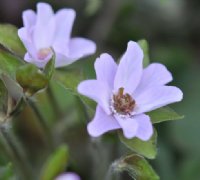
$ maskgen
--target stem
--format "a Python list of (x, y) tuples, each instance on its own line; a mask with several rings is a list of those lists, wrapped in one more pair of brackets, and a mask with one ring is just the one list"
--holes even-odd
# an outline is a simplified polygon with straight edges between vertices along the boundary
[(32, 180), (33, 178), (33, 176), (31, 168), (27, 160), (26, 154), (17, 142), (16, 138), (14, 136), (11, 132), (8, 132), (8, 129), (5, 127), (1, 126), (0, 129), (0, 133), (1, 141), (5, 150), (7, 154), (13, 162), (14, 163), (16, 168), (17, 168), (20, 175), (23, 180), (27, 180), (28, 179)]
[(53, 92), (53, 90), (51, 85), (49, 82), (49, 85), (46, 90), (47, 94), (49, 100), (51, 105), (52, 105), (53, 110), (54, 110), (56, 115), (61, 115), (61, 112), (59, 108), (59, 105)]
[(46, 140), (48, 143), (50, 149), (53, 150), (53, 140), (51, 132), (47, 124), (46, 123), (45, 118), (44, 120), (43, 116), (39, 110), (37, 106), (33, 100), (29, 98), (28, 100), (27, 98), (27, 102), (32, 109), (36, 116), (37, 116), (38, 122), (41, 126), (41, 128), (44, 130), (43, 133), (44, 134), (46, 135), (44, 136)]

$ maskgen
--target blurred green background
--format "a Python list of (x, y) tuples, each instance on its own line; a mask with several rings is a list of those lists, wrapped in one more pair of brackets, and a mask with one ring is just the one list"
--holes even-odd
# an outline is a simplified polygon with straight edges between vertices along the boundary
[[(73, 36), (83, 36), (94, 40), (97, 44), (98, 49), (96, 54), (89, 59), (81, 60), (89, 64), (90, 68), (84, 69), (88, 77), (85, 78), (94, 77), (94, 73), (92, 69), (94, 60), (100, 53), (107, 52), (113, 55), (117, 59), (125, 51), (128, 40), (146, 39), (149, 43), (150, 47), (150, 56), (151, 62), (160, 62), (166, 65), (173, 74), (174, 80), (171, 84), (178, 86), (184, 91), (184, 100), (180, 103), (170, 106), (186, 117), (182, 120), (162, 123), (156, 126), (159, 135), (158, 142), (158, 156), (155, 160), (151, 161), (162, 180), (200, 180), (200, 92), (200, 0), (53, 0), (48, 2), (53, 6), (55, 10), (66, 7), (75, 8), (77, 15), (73, 29)], [(57, 98), (61, 103), (60, 108), (62, 112), (68, 113), (83, 121), (71, 122), (67, 120), (65, 128), (57, 122), (57, 131), (66, 131), (70, 132), (65, 139), (71, 146), (80, 147), (85, 143), (84, 138), (87, 134), (85, 127), (85, 122), (80, 112), (75, 111), (76, 99), (67, 93), (63, 88), (58, 85), (54, 85), (55, 94), (59, 94)], [(28, 9), (35, 9), (37, 1), (31, 0), (0, 0), (0, 22), (9, 23), (22, 27), (22, 20), (21, 15), (23, 10)], [(17, 130), (24, 143), (28, 142), (28, 148), (31, 153), (31, 149), (42, 146), (40, 135), (41, 133), (31, 121), (26, 122), (31, 113), (26, 108), (18, 119), (26, 119), (16, 121)], [(41, 95), (40, 100), (45, 103), (40, 104), (42, 111), (46, 113), (50, 123), (54, 118), (52, 112), (45, 97)], [(74, 161), (78, 161), (83, 167), (86, 162), (86, 158), (79, 158), (82, 156), (88, 157), (90, 153), (86, 147), (83, 151), (74, 152)], [(84, 178), (89, 171), (90, 165), (87, 170), (72, 167), (73, 170), (77, 170)], [(67, 68), (76, 67), (82, 67), (82, 62), (77, 62)], [(35, 156), (31, 154), (33, 161), (36, 161)], [(38, 130), (33, 136), (31, 130), (34, 131)], [(42, 153), (39, 149), (36, 153)], [(76, 124), (76, 130), (73, 129)], [(77, 134), (77, 125), (79, 129)], [(107, 148), (111, 145), (106, 145)]]

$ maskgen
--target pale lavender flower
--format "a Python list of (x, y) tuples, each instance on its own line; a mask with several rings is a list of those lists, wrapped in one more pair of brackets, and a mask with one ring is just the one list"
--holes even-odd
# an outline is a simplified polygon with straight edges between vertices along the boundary
[(69, 173), (64, 173), (58, 176), (55, 180), (80, 180), (80, 177), (76, 174), (72, 172), (67, 172)]
[(96, 137), (101, 135), (111, 130), (122, 129), (125, 137), (131, 139), (129, 138), (137, 137), (142, 140), (146, 141), (153, 135), (153, 128), (149, 116), (145, 114), (145, 113), (175, 102), (182, 100), (183, 94), (179, 88), (172, 86), (165, 86), (168, 82), (172, 81), (172, 75), (166, 68), (164, 65), (157, 63), (153, 63), (144, 69), (143, 68), (143, 53), (140, 47), (137, 43), (130, 41), (125, 53), (122, 57), (118, 66), (109, 54), (103, 54), (95, 61), (95, 68), (97, 79), (95, 80), (87, 80), (80, 83), (77, 90), (82, 94), (92, 99), (98, 103), (94, 119), (88, 124), (87, 128), (90, 135)]
[(37, 3), (37, 14), (32, 10), (25, 10), (23, 13), (23, 23), (24, 27), (23, 27), (18, 30), (18, 34), (21, 40), (25, 46), (27, 50), (27, 52), (24, 57), (25, 61), (32, 63), (40, 67), (44, 67), (48, 61), (52, 56), (52, 47), (56, 54), (56, 59), (55, 66), (59, 67), (67, 65), (85, 56), (90, 55), (94, 53), (96, 49), (96, 45), (93, 41), (83, 38), (78, 37), (72, 38), (70, 36), (76, 13), (73, 9), (69, 9), (65, 8), (58, 11), (54, 14), (52, 8), (49, 4), (45, 3)]

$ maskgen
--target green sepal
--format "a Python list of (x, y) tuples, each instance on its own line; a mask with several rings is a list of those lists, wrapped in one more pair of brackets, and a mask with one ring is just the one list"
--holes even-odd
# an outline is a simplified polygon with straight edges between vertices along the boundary
[(118, 134), (121, 142), (131, 150), (149, 159), (154, 159), (156, 157), (157, 153), (157, 146), (156, 148), (157, 142), (157, 132), (154, 128), (154, 132), (151, 138), (147, 141), (143, 141), (135, 137), (136, 138), (129, 139), (125, 138), (122, 132), (123, 131), (118, 131)]
[(30, 96), (39, 91), (40, 90), (44, 89), (47, 85), (49, 81), (45, 74), (34, 65), (32, 64), (27, 64), (25, 65), (20, 67), (16, 72), (16, 79), (17, 81), (23, 89), (23, 90), (26, 95), (26, 96)]
[(138, 43), (142, 49), (143, 51), (144, 56), (143, 61), (143, 67), (147, 67), (148, 66), (150, 62), (149, 53), (149, 47), (148, 42), (144, 39), (140, 40), (139, 39)]
[(157, 180), (161, 179), (159, 177), (149, 163), (141, 156), (136, 154), (133, 154), (122, 158), (119, 160), (114, 162), (112, 166), (114, 169), (114, 171), (119, 172), (127, 171), (128, 173), (133, 179), (138, 180)]
[(55, 69), (55, 53), (53, 53), (53, 55), (51, 59), (49, 60), (44, 69), (44, 73), (49, 81), (52, 77)]

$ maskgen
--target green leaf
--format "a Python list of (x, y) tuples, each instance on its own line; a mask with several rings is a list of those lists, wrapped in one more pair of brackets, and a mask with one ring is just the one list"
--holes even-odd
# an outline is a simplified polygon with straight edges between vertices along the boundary
[(19, 86), (19, 84), (11, 78), (5, 74), (3, 74), (2, 73), (1, 78), (3, 81), (11, 97), (17, 101), (19, 101), (23, 96), (23, 90), (21, 86)]
[(50, 80), (54, 72), (55, 68), (55, 54), (53, 54), (52, 58), (49, 60), (45, 67), (44, 72), (45, 73), (48, 80)]
[(62, 70), (56, 70), (56, 71), (54, 75), (54, 77), (56, 80), (58, 82), (66, 89), (70, 91), (75, 94), (77, 94), (77, 87), (81, 80), (82, 82), (83, 78), (83, 73), (77, 69), (68, 69), (64, 71)]
[(65, 171), (68, 161), (68, 149), (66, 145), (62, 145), (49, 157), (43, 168), (40, 178), (40, 180), (52, 180), (61, 173)]
[(24, 101), (23, 97), (24, 95), (22, 87), (21, 86), (20, 87), (18, 83), (8, 76), (4, 74), (1, 75), (1, 80), (2, 80), (8, 92), (9, 97), (8, 95), (7, 112), (7, 116), (10, 117), (15, 115), (19, 113), (23, 109), (24, 105)]
[(23, 58), (24, 55), (26, 51), (20, 39), (19, 38), (17, 33), (18, 29), (14, 26), (10, 24), (0, 24), (0, 44), (9, 51), (18, 56), (22, 58)]
[(10, 77), (3, 74), (0, 77), (0, 123), (4, 123), (13, 116), (21, 111), (24, 106), (23, 91), (21, 87), (12, 79)]
[(15, 178), (13, 178), (14, 174), (13, 167), (11, 163), (8, 163), (6, 166), (2, 167), (0, 167), (0, 179), (5, 180), (10, 180)]
[(147, 41), (143, 39), (141, 40), (139, 40), (138, 43), (142, 49), (144, 54), (143, 65), (144, 67), (148, 66), (150, 62), (149, 53), (149, 46)]
[(48, 83), (48, 79), (47, 78), (35, 65), (31, 64), (26, 64), (18, 69), (16, 73), (16, 77), (17, 81), (23, 89), (27, 96), (32, 95), (38, 91), (45, 88), (46, 87)]
[(0, 123), (4, 122), (5, 116), (6, 118), (7, 110), (7, 104), (8, 94), (5, 86), (2, 80), (0, 78)]
[(172, 109), (168, 107), (162, 107), (164, 108), (160, 108), (155, 110), (148, 113), (146, 113), (150, 116), (152, 123), (158, 123), (166, 121), (173, 120), (183, 119), (185, 117), (182, 115), (180, 115), (177, 113)]
[(77, 87), (80, 82), (84, 80), (84, 76), (83, 71), (81, 71), (77, 69), (67, 69), (66, 71), (60, 70), (56, 70), (54, 76), (55, 80), (63, 87), (67, 90), (71, 92), (73, 94), (79, 97), (84, 104), (84, 105), (88, 106), (88, 108), (92, 111), (94, 110), (95, 106), (95, 102), (91, 100), (84, 96), (80, 95), (77, 91)]
[(119, 160), (115, 162), (114, 162), (113, 166), (114, 170), (119, 172), (126, 171), (127, 171), (132, 178), (136, 180), (157, 180), (161, 179), (159, 177), (148, 162), (141, 156), (136, 154), (135, 154), (122, 158)]
[(156, 145), (157, 143), (157, 133), (155, 129), (154, 128), (154, 133), (151, 138), (151, 139), (147, 141), (143, 141), (137, 138), (130, 139), (126, 139), (123, 134), (122, 131), (118, 131), (119, 137), (122, 143), (128, 147), (128, 148), (137, 153), (145, 157), (150, 159), (154, 159), (156, 157), (157, 151)]
[(10, 75), (11, 76), (15, 76), (15, 73), (18, 68), (22, 65), (22, 62), (16, 57), (2, 50), (0, 50), (0, 73), (2, 73), (2, 72)]

